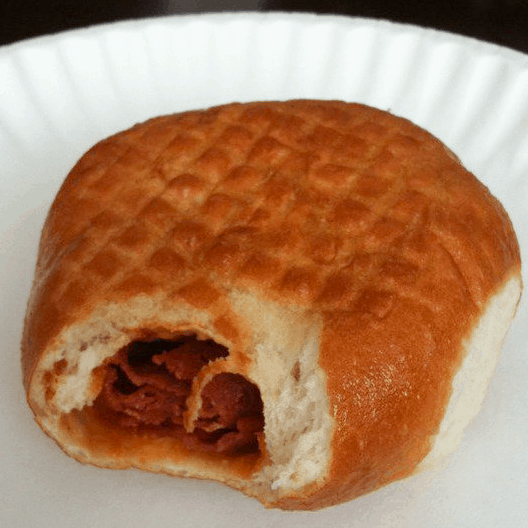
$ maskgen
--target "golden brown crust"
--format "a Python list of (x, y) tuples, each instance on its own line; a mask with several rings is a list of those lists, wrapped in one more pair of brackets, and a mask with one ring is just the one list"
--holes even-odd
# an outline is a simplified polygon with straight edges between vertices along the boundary
[(37, 361), (60, 331), (102, 302), (120, 302), (143, 293), (162, 296), (167, 304), (182, 301), (211, 312), (222, 332), (238, 332), (226, 298), (228, 289), (249, 289), (262, 297), (323, 314), (320, 363), (327, 375), (328, 393), (336, 422), (330, 485), (310, 497), (287, 501), (281, 506), (311, 508), (334, 504), (378, 487), (383, 483), (411, 473), (428, 449), (450, 395), (450, 381), (461, 361), (461, 344), (495, 290), (520, 268), (519, 248), (510, 222), (502, 207), (437, 139), (405, 120), (365, 106), (334, 101), (293, 101), (238, 104), (156, 118), (102, 141), (81, 158), (64, 183), (52, 207), (43, 231), (34, 286), (28, 308), (22, 347), (22, 361), (26, 388)]

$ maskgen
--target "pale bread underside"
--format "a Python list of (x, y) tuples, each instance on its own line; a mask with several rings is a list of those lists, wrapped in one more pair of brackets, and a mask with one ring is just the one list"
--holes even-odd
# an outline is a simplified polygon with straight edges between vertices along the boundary
[(494, 370), (498, 361), (503, 341), (515, 314), (522, 288), (521, 279), (516, 275), (509, 279), (504, 285), (489, 301), (486, 308), (468, 339), (464, 343), (464, 360), (453, 381), (453, 391), (437, 436), (429, 453), (419, 466), (417, 471), (427, 470), (435, 467), (448, 455), (457, 449), (462, 439), (464, 430), (479, 411)]

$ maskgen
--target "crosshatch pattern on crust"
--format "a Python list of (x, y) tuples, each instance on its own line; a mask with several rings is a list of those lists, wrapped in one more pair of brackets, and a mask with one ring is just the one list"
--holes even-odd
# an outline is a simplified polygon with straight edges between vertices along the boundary
[[(397, 297), (414, 300), (430, 311), (452, 310), (453, 295), (443, 296), (444, 291), (465, 291), (475, 306), (484, 303), (489, 287), (506, 260), (516, 258), (508, 252), (493, 254), (485, 249), (510, 226), (504, 216), (481, 216), (486, 207), (466, 200), (476, 182), (438, 140), (405, 120), (358, 105), (335, 102), (292, 101), (283, 103), (238, 104), (156, 118), (100, 142), (80, 160), (64, 184), (44, 229), (40, 274), (51, 273), (49, 297), (60, 313), (63, 306), (70, 310), (84, 302), (92, 290), (107, 290), (108, 298), (118, 300), (128, 283), (144, 284), (145, 289), (165, 291), (168, 299), (186, 289), (200, 274), (206, 283), (221, 275), (224, 286), (255, 287), (268, 298), (327, 311), (362, 309), (380, 318), (387, 316)], [(473, 246), (484, 250), (473, 250), (471, 258), (490, 273), (478, 275), (475, 264), (468, 262), (466, 249)]]
[[(407, 121), (363, 105), (324, 101), (283, 102), (236, 104), (156, 118), (100, 142), (81, 158), (62, 185), (43, 229), (35, 278), (24, 326), (22, 361), (24, 380), (29, 395), (39, 383), (35, 368), (46, 369), (55, 353), (75, 358), (71, 369), (106, 358), (125, 342), (137, 339), (170, 338), (188, 330), (228, 346), (229, 368), (257, 382), (271, 351), (271, 363), (288, 375), (290, 359), (301, 367), (293, 376), (303, 399), (317, 377), (325, 388), (316, 394), (329, 417), (329, 463), (327, 476), (307, 485), (299, 495), (286, 495), (274, 505), (290, 508), (316, 508), (344, 501), (411, 474), (436, 441), (452, 391), (451, 382), (465, 354), (465, 341), (492, 296), (520, 271), (519, 247), (504, 209), (437, 139)], [(268, 425), (284, 379), (279, 371), (276, 385), (260, 384)], [(53, 388), (32, 401), (44, 416), (59, 400)], [(305, 428), (305, 419), (323, 427), (311, 399), (297, 430)], [(48, 382), (60, 376), (62, 368), (47, 370)], [(81, 328), (80, 345), (71, 337)], [(90, 388), (94, 395), (101, 388), (92, 382)], [(89, 342), (97, 344), (85, 357)]]

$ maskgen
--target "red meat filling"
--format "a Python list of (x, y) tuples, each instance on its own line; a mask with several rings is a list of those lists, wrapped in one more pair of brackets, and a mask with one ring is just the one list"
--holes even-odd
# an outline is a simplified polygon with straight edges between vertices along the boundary
[(192, 449), (231, 454), (258, 452), (259, 448), (257, 436), (263, 429), (264, 423), (262, 402), (258, 387), (239, 374), (227, 373), (217, 374), (202, 390), (202, 405), (192, 433), (186, 432), (183, 426), (183, 416), (186, 409), (186, 401), (191, 391), (192, 380), (208, 362), (228, 355), (227, 349), (211, 340), (199, 340), (194, 336), (183, 336), (176, 340), (135, 341), (115, 355), (107, 365), (103, 387), (94, 406), (105, 419), (132, 432), (149, 431), (165, 436), (177, 436), (182, 438), (186, 446)]

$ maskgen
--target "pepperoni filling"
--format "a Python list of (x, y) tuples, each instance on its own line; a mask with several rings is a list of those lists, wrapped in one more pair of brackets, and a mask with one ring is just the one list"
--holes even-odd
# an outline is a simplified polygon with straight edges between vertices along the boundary
[(231, 454), (253, 453), (259, 451), (257, 436), (263, 429), (264, 423), (262, 402), (258, 387), (239, 374), (223, 373), (214, 376), (201, 393), (202, 404), (192, 434), (184, 429), (184, 414), (193, 379), (204, 366), (211, 361), (228, 355), (227, 349), (211, 340), (199, 340), (194, 336), (186, 335), (174, 340), (135, 341), (117, 353), (108, 363), (101, 392), (94, 403), (94, 407), (102, 418), (133, 432), (149, 431), (164, 436), (178, 436), (189, 449)]

